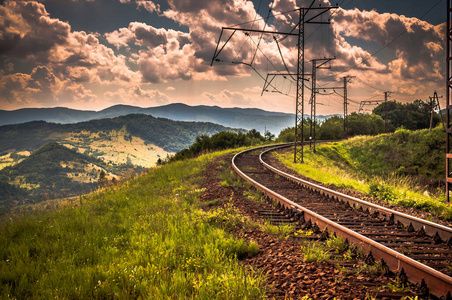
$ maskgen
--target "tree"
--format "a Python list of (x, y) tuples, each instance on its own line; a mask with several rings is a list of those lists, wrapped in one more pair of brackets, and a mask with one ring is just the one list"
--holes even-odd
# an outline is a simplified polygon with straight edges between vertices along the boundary
[(384, 120), (380, 116), (373, 114), (359, 114), (355, 112), (347, 116), (348, 132), (348, 136), (365, 135), (374, 135), (379, 134), (384, 132)]
[(272, 141), (275, 137), (275, 135), (271, 133), (271, 132), (267, 130), (264, 134), (265, 140), (270, 141)]
[(293, 142), (294, 140), (294, 127), (288, 127), (282, 130), (281, 130), (276, 140), (278, 142), (284, 143), (289, 142)]
[[(416, 100), (413, 102), (404, 104), (394, 101), (388, 101), (385, 109), (385, 103), (381, 104), (374, 109), (372, 113), (380, 116), (384, 119), (386, 113), (388, 120), (388, 131), (392, 132), (401, 127), (411, 130), (415, 130), (429, 128), (430, 124), (430, 115), (431, 109), (430, 104), (420, 100)], [(440, 119), (437, 113), (434, 113), (433, 123), (433, 127), (440, 123)]]
[(99, 189), (100, 188), (104, 187), (108, 185), (108, 179), (106, 178), (106, 174), (104, 170), (100, 170), (102, 171), (99, 174), (98, 183), (97, 181), (98, 185)]
[(317, 139), (326, 140), (333, 140), (342, 139), (344, 136), (344, 122), (342, 117), (338, 116), (334, 116), (327, 119), (321, 124), (319, 129), (317, 132)]

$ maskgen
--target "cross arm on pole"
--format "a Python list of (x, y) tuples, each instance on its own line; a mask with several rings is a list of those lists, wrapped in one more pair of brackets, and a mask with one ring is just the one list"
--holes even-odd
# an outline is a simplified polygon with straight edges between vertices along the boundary
[(212, 66), (214, 61), (217, 60), (218, 55), (219, 55), (229, 41), (235, 33), (236, 31), (235, 29), (232, 33), (220, 49), (218, 51), (219, 44), (220, 46), (221, 38), (223, 33), (223, 29), (222, 28), (220, 35), (216, 48), (214, 54), (212, 58), (211, 65), (209, 66)]
[[(318, 69), (329, 69), (332, 67), (323, 67), (324, 65), (333, 60), (337, 58), (335, 57), (331, 57), (333, 58), (328, 58), (314, 59), (311, 61), (315, 64), (315, 68)], [(322, 62), (319, 64), (317, 64), (318, 61)]]
[(265, 33), (270, 34), (283, 35), (298, 36), (298, 34), (296, 33), (286, 32), (270, 31), (266, 30), (250, 29), (241, 28), (227, 27), (222, 27), (222, 30), (228, 30), (241, 31), (248, 32)]
[(316, 18), (331, 10), (332, 9), (336, 9), (339, 7), (337, 6), (333, 6), (329, 7), (326, 7), (312, 8), (309, 10), (317, 9), (324, 10), (305, 21), (305, 23), (316, 24), (330, 24), (330, 21), (314, 21)]

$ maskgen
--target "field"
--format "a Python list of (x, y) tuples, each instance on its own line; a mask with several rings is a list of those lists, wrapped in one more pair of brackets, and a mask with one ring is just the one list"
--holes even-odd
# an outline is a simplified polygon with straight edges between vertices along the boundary
[(123, 129), (119, 131), (114, 130), (103, 133), (95, 133), (87, 132), (73, 133), (62, 141), (63, 145), (69, 148), (76, 148), (79, 152), (92, 155), (105, 161), (115, 164), (131, 164), (141, 166), (146, 168), (155, 166), (158, 159), (163, 159), (170, 153), (155, 145), (146, 142), (139, 137), (131, 136)]
[(60, 202), (58, 206), (46, 209), (47, 205), (32, 206), (4, 217), (0, 224), (0, 298), (150, 298), (154, 299), (175, 298), (228, 299), (258, 299), (264, 297), (263, 278), (258, 272), (240, 265), (236, 257), (241, 253), (256, 252), (258, 245), (231, 236), (217, 220), (234, 220), (234, 211), (222, 210), (206, 212), (199, 208), (198, 196), (204, 191), (200, 186), (207, 163), (220, 155), (215, 154), (158, 167), (121, 184), (82, 197)]

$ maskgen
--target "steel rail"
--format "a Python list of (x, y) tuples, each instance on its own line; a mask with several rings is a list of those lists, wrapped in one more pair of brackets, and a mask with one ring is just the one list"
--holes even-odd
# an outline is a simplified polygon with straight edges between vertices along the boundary
[(452, 228), (445, 226), (409, 215), (374, 204), (339, 192), (319, 185), (302, 179), (286, 173), (270, 165), (263, 160), (262, 156), (268, 152), (288, 146), (276, 145), (276, 147), (262, 152), (259, 157), (260, 162), (268, 169), (304, 187), (318, 192), (331, 198), (348, 202), (351, 206), (355, 205), (360, 206), (365, 210), (368, 209), (370, 213), (377, 211), (381, 214), (387, 217), (393, 216), (395, 222), (399, 221), (406, 226), (412, 225), (417, 231), (423, 228), (426, 234), (434, 236), (437, 232), (443, 240), (449, 240), (452, 236)]
[[(305, 219), (317, 224), (321, 229), (335, 232), (337, 236), (347, 239), (365, 251), (370, 251), (374, 257), (379, 260), (383, 259), (391, 270), (398, 273), (403, 268), (410, 282), (419, 283), (423, 280), (428, 287), (431, 294), (437, 297), (444, 296), (452, 292), (452, 278), (387, 247), (343, 226), (332, 221), (294, 202), (262, 185), (248, 176), (237, 167), (236, 162), (237, 157), (248, 152), (270, 147), (271, 146), (262, 146), (243, 151), (236, 154), (232, 160), (232, 166), (236, 173), (256, 188), (264, 193), (270, 198), (276, 201), (285, 207), (304, 214)], [(322, 191), (325, 195), (339, 199), (339, 193), (303, 180), (303, 185), (307, 186), (312, 189), (316, 188)], [(273, 171), (277, 170), (277, 173), (291, 180), (302, 180), (289, 174), (283, 172), (265, 163), (264, 166), (269, 167)], [(278, 144), (263, 153), (274, 150), (281, 148), (291, 146), (288, 144)], [(395, 215), (400, 213), (383, 208), (386, 213), (390, 211)], [(347, 201), (352, 200), (350, 196), (342, 194)], [(262, 152), (259, 157), (260, 161), (263, 163)], [(360, 203), (364, 201), (355, 198)], [(378, 209), (374, 205), (371, 209)]]

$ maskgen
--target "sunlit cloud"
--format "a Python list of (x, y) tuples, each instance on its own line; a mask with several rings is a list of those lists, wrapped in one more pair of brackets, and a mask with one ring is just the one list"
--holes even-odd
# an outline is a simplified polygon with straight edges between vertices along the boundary
[[(105, 106), (114, 103), (130, 103), (147, 106), (176, 102), (164, 92), (174, 95), (179, 82), (210, 82), (205, 90), (197, 89), (196, 93), (184, 95), (183, 101), (193, 104), (200, 103), (224, 106), (261, 107), (272, 107), (269, 103), (279, 95), (266, 94), (260, 99), (262, 86), (256, 86), (257, 71), (264, 77), (268, 71), (295, 71), (298, 51), (295, 38), (279, 39), (278, 44), (272, 35), (246, 34), (242, 31), (236, 32), (222, 51), (218, 62), (210, 66), (222, 26), (237, 25), (246, 28), (291, 31), (298, 21), (298, 14), (294, 9), (301, 5), (309, 6), (311, 0), (275, 0), (273, 4), (273, 17), (268, 25), (262, 22), (269, 8), (257, 10), (252, 1), (240, 0), (169, 0), (163, 5), (161, 1), (132, 0), (114, 0), (120, 5), (178, 25), (174, 29), (147, 24), (143, 21), (132, 21), (104, 34), (74, 30), (70, 23), (48, 13), (44, 2), (6, 0), (0, 7), (0, 59), (4, 60), (0, 73), (0, 103), (2, 107), (51, 106), (98, 102)], [(331, 63), (332, 69), (319, 72), (318, 85), (337, 84), (342, 76), (351, 75), (359, 77), (350, 86), (350, 95), (359, 101), (387, 90), (394, 91), (398, 99), (408, 101), (423, 97), (435, 90), (442, 91), (444, 79), (444, 24), (434, 26), (425, 21), (400, 15), (355, 9), (335, 9), (329, 30), (322, 31), (316, 26), (306, 26), (306, 70), (311, 70), (310, 59), (336, 56)], [(238, 78), (250, 84), (248, 88), (222, 87), (230, 81)], [(229, 35), (225, 32), (219, 44), (223, 44)], [(329, 5), (329, 1), (323, 0), (315, 4)], [(291, 87), (289, 76), (285, 85)], [(208, 87), (216, 86), (214, 93)], [(377, 90), (368, 86), (378, 86)]]

